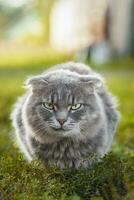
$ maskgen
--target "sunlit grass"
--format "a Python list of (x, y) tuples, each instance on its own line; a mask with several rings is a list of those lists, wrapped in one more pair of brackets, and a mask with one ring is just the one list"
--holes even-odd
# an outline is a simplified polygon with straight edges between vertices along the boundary
[(11, 46), (12, 47), (8, 47), (5, 49), (0, 49), (0, 69), (16, 69), (20, 68), (25, 69), (29, 69), (27, 68), (34, 70), (34, 68), (43, 67), (47, 68), (51, 65), (71, 59), (73, 57), (70, 55), (68, 55), (61, 52), (58, 52), (52, 49), (50, 49), (43, 47), (36, 47), (36, 46), (24, 48), (24, 47), (19, 49)]

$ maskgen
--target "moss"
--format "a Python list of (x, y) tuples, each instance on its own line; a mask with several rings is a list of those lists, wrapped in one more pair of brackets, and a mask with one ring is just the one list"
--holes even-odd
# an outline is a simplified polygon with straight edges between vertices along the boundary
[[(63, 195), (65, 199), (72, 199), (71, 195), (77, 195), (84, 200), (99, 196), (103, 198), (104, 200), (125, 199), (125, 196), (129, 187), (134, 181), (134, 156), (128, 154), (121, 157), (119, 155), (111, 153), (104, 158), (97, 164), (93, 168), (85, 170), (82, 169), (73, 171), (69, 169), (66, 169), (61, 171), (58, 169), (52, 168), (48, 170), (42, 164), (37, 161), (35, 161), (30, 164), (26, 163), (24, 159), (19, 154), (11, 152), (13, 153), (9, 155), (2, 154), (0, 160), (1, 165), (0, 172), (0, 189), (3, 196), (7, 199), (37, 199), (43, 199), (45, 198), (55, 200), (63, 199)], [(76, 200), (79, 197), (75, 196)], [(15, 148), (13, 152), (16, 152)]]

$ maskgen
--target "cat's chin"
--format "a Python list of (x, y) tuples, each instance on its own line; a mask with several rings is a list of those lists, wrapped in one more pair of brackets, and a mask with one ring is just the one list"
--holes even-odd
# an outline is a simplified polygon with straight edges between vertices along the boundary
[(67, 136), (68, 134), (71, 130), (67, 128), (59, 127), (49, 127), (49, 131), (48, 129), (47, 133), (44, 134), (44, 138), (49, 137), (57, 138)]
[(61, 126), (61, 128), (50, 127), (55, 131), (63, 131), (64, 130)]
[(69, 138), (79, 137), (81, 135), (80, 132), (73, 129), (58, 128), (58, 129), (53, 128), (52, 135), (58, 137), (56, 138), (63, 137), (71, 137)]
[(63, 132), (70, 131), (70, 129), (67, 129), (66, 127), (66, 129), (62, 127), (58, 128), (56, 128), (52, 127), (53, 130), (57, 132), (60, 131), (58, 132)]
[(58, 128), (52, 128), (52, 134), (58, 137), (63, 137), (68, 135), (70, 131), (70, 129)]

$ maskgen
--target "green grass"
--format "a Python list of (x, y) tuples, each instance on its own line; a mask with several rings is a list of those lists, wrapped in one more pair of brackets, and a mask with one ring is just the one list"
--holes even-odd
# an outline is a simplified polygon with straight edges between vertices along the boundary
[[(119, 98), (119, 109), (121, 112), (122, 116), (114, 142), (112, 149), (112, 153), (108, 155), (99, 163), (91, 169), (87, 170), (71, 171), (67, 169), (63, 171), (59, 171), (58, 169), (46, 169), (38, 161), (28, 164), (18, 150), (12, 139), (14, 135), (9, 118), (12, 107), (18, 96), (22, 94), (24, 90), (22, 86), (25, 79), (29, 75), (41, 72), (45, 63), (47, 63), (46, 68), (51, 64), (66, 60), (68, 58), (61, 57), (57, 61), (53, 56), (53, 61), (49, 58), (38, 62), (43, 64), (38, 64), (37, 60), (35, 65), (33, 64), (28, 64), (33, 60), (27, 63), (26, 60), (23, 64), (13, 59), (12, 64), (7, 61), (3, 58), (3, 60), (0, 64), (0, 199), (4, 196), (5, 199), (14, 200), (50, 200), (54, 199), (61, 200), (78, 200), (82, 199), (85, 200), (91, 198), (91, 200), (130, 200), (134, 199), (134, 130), (134, 83), (133, 72), (126, 69), (125, 73), (121, 71), (116, 72), (115, 70), (110, 73), (104, 73), (109, 89)], [(132, 65), (132, 63), (128, 61), (127, 65)], [(116, 65), (114, 65), (114, 69), (116, 69)], [(5, 65), (2, 65), (5, 61)], [(6, 66), (6, 68), (2, 67)]]
[[(103, 69), (108, 70), (118, 70), (116, 71), (121, 70), (129, 70), (127, 69), (132, 70), (134, 69), (134, 57), (129, 57), (125, 56), (127, 57), (121, 58), (123, 57), (119, 58), (118, 57), (110, 61), (108, 61), (105, 63), (101, 64), (97, 64), (92, 62), (91, 65), (92, 66), (94, 66), (94, 68), (100, 70), (105, 70)], [(89, 63), (88, 60), (87, 63)]]

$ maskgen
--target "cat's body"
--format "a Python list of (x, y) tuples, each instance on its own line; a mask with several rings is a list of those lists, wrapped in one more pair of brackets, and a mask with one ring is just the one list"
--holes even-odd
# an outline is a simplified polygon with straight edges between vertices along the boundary
[(13, 124), (16, 130), (17, 140), (20, 148), (28, 160), (30, 161), (37, 158), (41, 159), (47, 166), (51, 166), (55, 165), (64, 168), (65, 166), (77, 168), (82, 164), (88, 167), (91, 161), (81, 162), (92, 154), (96, 154), (99, 158), (107, 153), (111, 145), (115, 131), (118, 119), (118, 114), (116, 110), (116, 106), (112, 96), (106, 89), (101, 77), (84, 64), (69, 62), (61, 65), (57, 65), (41, 75), (30, 78), (26, 83), (29, 88), (25, 95), (20, 98), (13, 111), (12, 116)]

